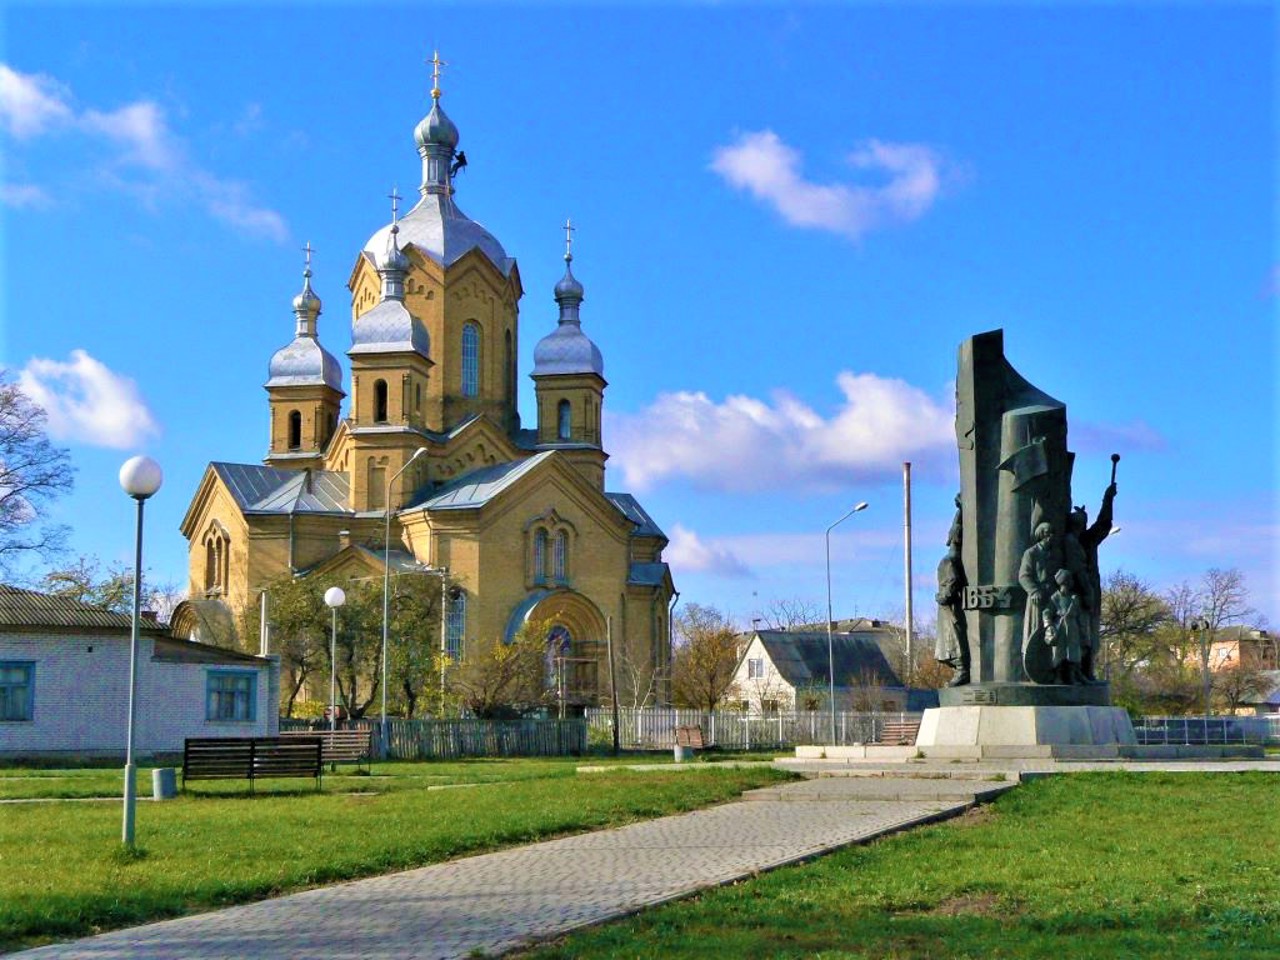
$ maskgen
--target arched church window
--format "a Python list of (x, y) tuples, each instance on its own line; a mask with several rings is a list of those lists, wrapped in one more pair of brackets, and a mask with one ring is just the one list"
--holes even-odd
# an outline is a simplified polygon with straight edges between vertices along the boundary
[(466, 623), (466, 592), (458, 587), (453, 587), (449, 592), (446, 626), (446, 654), (452, 660), (456, 661), (461, 659), (463, 651), (463, 641)]
[(375, 381), (374, 388), (374, 421), (380, 423), (385, 423), (388, 419), (388, 390), (386, 381), (380, 379)]
[(422, 400), (422, 387), (420, 383), (415, 383), (414, 388), (414, 410), (416, 414), (421, 414)]
[(545, 528), (538, 528), (535, 533), (533, 544), (533, 578), (536, 583), (543, 583), (546, 579), (546, 564), (548, 541), (548, 534)]
[(217, 578), (218, 570), (216, 552), (214, 544), (212, 540), (207, 540), (205, 546), (205, 588), (206, 592), (210, 592), (214, 590), (217, 585)]
[(470, 397), (478, 396), (479, 390), (480, 348), (480, 331), (478, 325), (473, 322), (469, 322), (464, 325), (462, 333), (462, 348), (461, 391), (463, 396)]
[(203, 538), (205, 550), (205, 567), (204, 578), (206, 595), (225, 594), (229, 578), (230, 541), (225, 529), (215, 521), (210, 525)]
[(553, 576), (555, 581), (562, 583), (566, 580), (568, 536), (567, 531), (561, 530), (555, 534), (553, 549)]
[(559, 400), (557, 411), (557, 436), (559, 440), (569, 440), (571, 436), (571, 406), (570, 401), (566, 399)]
[(301, 446), (302, 422), (301, 412), (294, 410), (288, 414), (288, 449), (293, 450), (298, 450)]

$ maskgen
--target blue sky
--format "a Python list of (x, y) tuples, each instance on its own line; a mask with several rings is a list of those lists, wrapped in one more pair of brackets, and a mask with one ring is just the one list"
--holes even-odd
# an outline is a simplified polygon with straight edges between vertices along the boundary
[[(1075, 499), (1095, 509), (1119, 451), (1118, 534), (1103, 547), (1103, 570), (1124, 567), (1161, 589), (1217, 566), (1243, 569), (1260, 612), (1280, 622), (1280, 508), (1277, 497), (1276, 15), (1268, 4), (651, 5), (220, 6), (8, 4), (3, 14), (0, 84), (3, 316), (0, 358), (50, 410), (52, 430), (77, 464), (76, 491), (59, 505), (77, 550), (111, 561), (131, 556), (132, 505), (116, 486), (119, 463), (137, 451), (161, 461), (167, 481), (149, 507), (147, 563), (161, 579), (185, 579), (185, 545), (176, 528), (208, 460), (259, 461), (267, 446), (266, 361), (291, 338), (304, 242), (314, 244), (321, 341), (341, 358), (350, 344), (346, 279), (365, 240), (387, 221), (391, 186), (411, 193), (420, 173), (411, 130), (427, 110), (432, 48), (446, 60), (443, 102), (471, 163), (458, 180), (458, 205), (492, 231), (521, 265), (521, 373), (538, 339), (554, 327), (565, 217), (576, 223), (574, 271), (587, 289), (582, 322), (605, 356), (609, 488), (633, 491), (672, 539), (668, 553), (683, 600), (717, 605), (744, 622), (780, 598), (825, 605), (824, 529), (858, 499), (872, 504), (832, 535), (835, 614), (900, 616), (903, 605), (901, 462), (914, 462), (915, 607), (927, 616), (958, 475), (952, 425), (956, 347), (967, 335), (1003, 327), (1008, 358), (1031, 381), (1067, 404), (1076, 465)], [(527, 424), (535, 410), (528, 380), (520, 404)]]

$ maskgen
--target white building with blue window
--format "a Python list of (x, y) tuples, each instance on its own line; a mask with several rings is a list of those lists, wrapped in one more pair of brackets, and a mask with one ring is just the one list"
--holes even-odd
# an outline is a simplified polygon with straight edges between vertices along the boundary
[[(128, 705), (131, 617), (63, 598), (0, 585), (0, 758), (124, 756)], [(180, 753), (187, 737), (274, 736), (278, 731), (279, 664), (273, 660), (173, 638), (165, 626), (147, 618), (140, 629), (137, 687), (136, 751), (143, 757)]]

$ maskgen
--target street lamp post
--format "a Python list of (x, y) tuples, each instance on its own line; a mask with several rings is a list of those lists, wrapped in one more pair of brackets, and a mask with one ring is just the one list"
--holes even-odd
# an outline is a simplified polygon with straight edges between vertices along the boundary
[(124, 491), (136, 501), (135, 561), (134, 566), (132, 618), (130, 653), (126, 759), (124, 783), (122, 841), (125, 847), (133, 848), (135, 838), (136, 770), (133, 754), (135, 735), (138, 647), (139, 649), (144, 503), (162, 486), (163, 474), (159, 464), (144, 455), (130, 458), (120, 469), (119, 482)]
[(342, 588), (335, 586), (329, 588), (324, 595), (324, 603), (331, 608), (332, 616), (331, 645), (331, 677), (329, 702), (330, 720), (330, 731), (336, 730), (337, 709), (336, 698), (336, 647), (337, 625), (337, 609), (345, 603), (346, 596)]
[(826, 529), (826, 574), (827, 596), (827, 623), (829, 687), (830, 743), (834, 747), (836, 739), (836, 719), (834, 669), (834, 652), (833, 645), (830, 537), (832, 530), (855, 513), (864, 510), (869, 505), (864, 501), (858, 503)]
[(1210, 650), (1211, 638), (1210, 623), (1205, 619), (1201, 618), (1193, 620), (1190, 624), (1190, 628), (1198, 637), (1201, 657), (1203, 696), (1203, 705), (1207, 732), (1207, 720), (1210, 714), (1212, 681), (1210, 667)]
[(394, 481), (417, 459), (428, 452), (426, 448), (419, 447), (400, 469), (387, 480), (384, 503), (385, 532), (384, 547), (384, 584), (381, 659), (381, 708), (380, 733), (381, 755), (385, 760), (388, 741), (387, 718), (387, 664), (389, 625), (390, 545), (390, 526), (391, 488)]

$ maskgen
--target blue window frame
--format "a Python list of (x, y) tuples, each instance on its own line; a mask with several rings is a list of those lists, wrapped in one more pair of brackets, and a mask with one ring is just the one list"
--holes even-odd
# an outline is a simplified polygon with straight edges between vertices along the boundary
[(207, 673), (206, 686), (206, 720), (213, 722), (254, 722), (256, 718), (256, 694), (257, 672), (220, 670), (211, 670)]
[(450, 597), (449, 601), (446, 625), (446, 655), (455, 662), (461, 659), (466, 622), (466, 594), (460, 588), (455, 595)]
[(462, 395), (466, 397), (473, 397), (479, 394), (480, 336), (479, 326), (469, 321), (464, 327), (462, 333), (462, 352), (461, 385)]
[(34, 717), (34, 685), (35, 663), (31, 661), (0, 661), (0, 722), (11, 721), (31, 721)]

